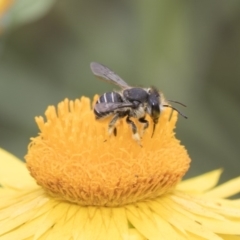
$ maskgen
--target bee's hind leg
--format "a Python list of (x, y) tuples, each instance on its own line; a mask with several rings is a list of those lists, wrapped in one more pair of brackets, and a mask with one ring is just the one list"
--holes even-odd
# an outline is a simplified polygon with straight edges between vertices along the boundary
[(140, 137), (136, 126), (134, 122), (131, 120), (129, 116), (127, 116), (126, 121), (130, 126), (133, 134), (133, 139), (141, 146), (142, 146), (141, 143)]
[(118, 113), (114, 115), (110, 122), (108, 126), (108, 133), (110, 136), (113, 132), (114, 136), (117, 136), (117, 130), (115, 126), (117, 121), (120, 117)]
[(146, 129), (148, 128), (149, 124), (148, 120), (145, 119), (145, 116), (138, 119), (138, 120), (141, 124), (142, 122), (143, 127), (141, 131), (140, 136), (142, 137)]

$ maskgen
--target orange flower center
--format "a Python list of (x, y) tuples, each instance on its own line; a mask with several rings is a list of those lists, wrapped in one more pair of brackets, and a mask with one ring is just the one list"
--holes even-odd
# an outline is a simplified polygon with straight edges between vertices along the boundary
[[(96, 121), (88, 98), (83, 97), (81, 100), (70, 101), (67, 99), (58, 104), (58, 108), (51, 106), (46, 110), (46, 121), (41, 117), (37, 117), (36, 121), (40, 130), (39, 136), (32, 138), (26, 157), (27, 166), (32, 176), (36, 179), (37, 183), (41, 186), (50, 194), (56, 197), (82, 205), (95, 206), (118, 206), (157, 197), (169, 191), (178, 183), (189, 168), (190, 160), (186, 150), (175, 137), (173, 132), (177, 119), (177, 113), (167, 109), (162, 112), (153, 137), (151, 139), (152, 129), (152, 124), (149, 118), (150, 125), (144, 134), (141, 141), (142, 147), (133, 140), (131, 130), (123, 118), (117, 125), (118, 132), (117, 136), (108, 136), (107, 131), (107, 127), (110, 120), (108, 119), (102, 122)], [(142, 126), (135, 121), (139, 129)]]

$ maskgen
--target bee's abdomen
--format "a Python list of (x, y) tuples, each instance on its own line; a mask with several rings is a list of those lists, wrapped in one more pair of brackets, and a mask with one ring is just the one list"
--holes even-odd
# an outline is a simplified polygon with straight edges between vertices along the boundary
[[(96, 105), (100, 103), (115, 103), (123, 102), (122, 98), (120, 94), (116, 92), (107, 92), (100, 96), (96, 103)], [(94, 111), (94, 113), (96, 117), (96, 119), (98, 119), (106, 117), (109, 115), (110, 115), (114, 112), (112, 110), (108, 110), (107, 105), (108, 104), (106, 104), (106, 108), (103, 110), (97, 110), (95, 106)]]
[(122, 98), (120, 94), (116, 92), (108, 92), (106, 93), (105, 93), (101, 96), (99, 98), (97, 102), (98, 103), (104, 103), (123, 102)]

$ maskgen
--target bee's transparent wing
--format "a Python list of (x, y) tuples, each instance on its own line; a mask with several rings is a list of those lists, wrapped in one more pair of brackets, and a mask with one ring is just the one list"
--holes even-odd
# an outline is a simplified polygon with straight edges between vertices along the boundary
[(129, 87), (129, 85), (122, 79), (116, 74), (108, 68), (105, 66), (101, 64), (96, 62), (92, 62), (90, 65), (90, 67), (94, 75), (98, 77), (100, 79), (116, 85), (122, 88), (123, 89), (125, 89)]
[(131, 103), (116, 103), (112, 102), (108, 103), (107, 102), (105, 103), (96, 103), (95, 108), (94, 106), (95, 111), (97, 111), (99, 113), (105, 113), (115, 111), (115, 110), (124, 108), (128, 107), (132, 107), (135, 106)]

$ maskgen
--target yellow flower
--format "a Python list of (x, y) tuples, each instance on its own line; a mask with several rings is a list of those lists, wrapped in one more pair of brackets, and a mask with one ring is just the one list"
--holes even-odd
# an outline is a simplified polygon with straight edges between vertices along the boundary
[(240, 208), (240, 200), (229, 200), (224, 199), (240, 191), (240, 178), (237, 178), (215, 188), (222, 170), (217, 170), (189, 180), (179, 182), (189, 167), (190, 159), (185, 149), (175, 137), (173, 132), (178, 114), (167, 109), (162, 113), (153, 138), (151, 138), (151, 126), (144, 134), (141, 147), (132, 139), (130, 130), (124, 120), (119, 122), (117, 137), (107, 135), (107, 121), (101, 122), (95, 121), (90, 105), (90, 100), (86, 98), (72, 102), (67, 99), (59, 104), (57, 110), (53, 107), (49, 107), (46, 112), (46, 120), (37, 116), (36, 121), (40, 130), (39, 136), (32, 138), (26, 157), (27, 167), (34, 179), (30, 177), (24, 163), (20, 162), (13, 156), (3, 150), (0, 151), (0, 212), (0, 240), (50, 239), (83, 240), (101, 240), (112, 239), (117, 240), (158, 239), (240, 239)]

